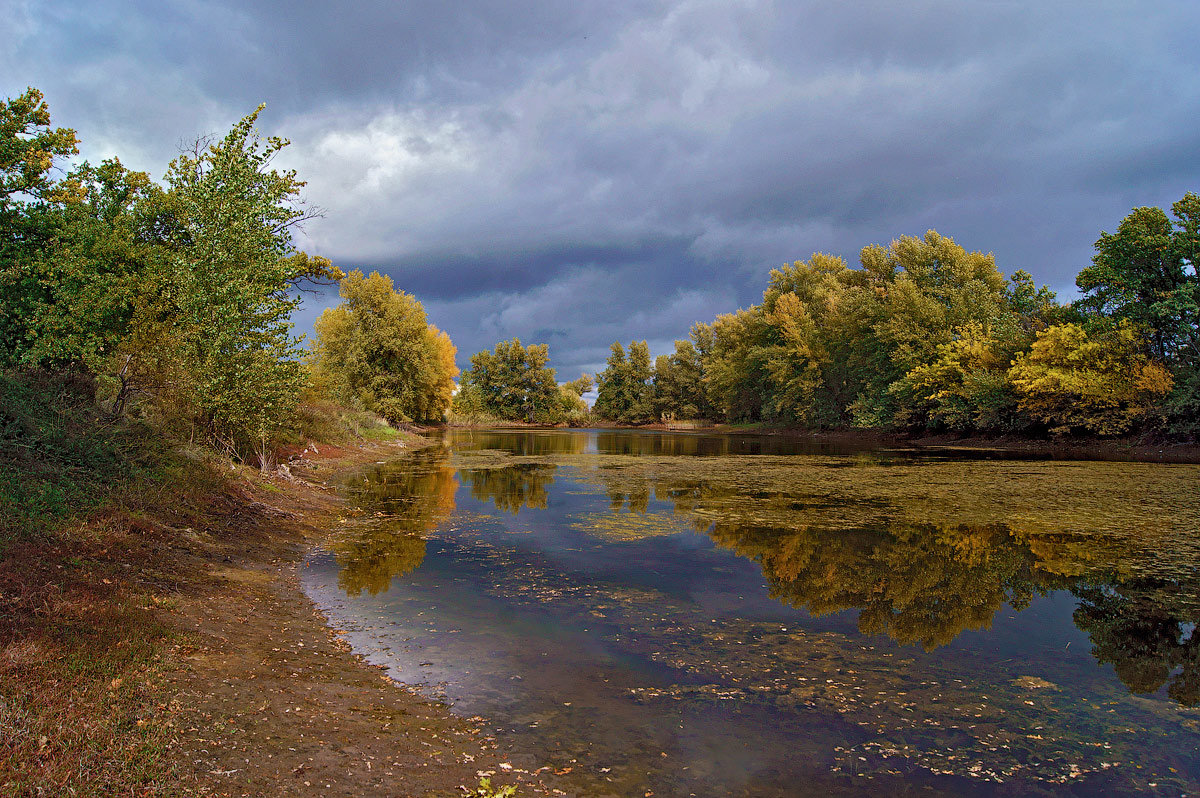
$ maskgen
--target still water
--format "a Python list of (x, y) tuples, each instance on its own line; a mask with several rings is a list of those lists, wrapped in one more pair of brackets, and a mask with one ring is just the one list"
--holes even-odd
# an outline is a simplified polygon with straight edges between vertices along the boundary
[(802, 795), (815, 794), (1028, 795), (1200, 794), (1200, 642), (1200, 466), (1122, 462), (1018, 460), (963, 453), (849, 449), (760, 436), (565, 430), (529, 432), (449, 431), (432, 446), (353, 474), (341, 485), (353, 504), (329, 544), (306, 563), (305, 588), (358, 650), (393, 676), (447, 702), (456, 713), (485, 718), (535, 765), (550, 765), (578, 795)]

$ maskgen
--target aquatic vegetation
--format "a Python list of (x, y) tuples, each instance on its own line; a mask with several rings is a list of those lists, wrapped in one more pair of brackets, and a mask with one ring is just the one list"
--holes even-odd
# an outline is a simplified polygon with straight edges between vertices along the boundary
[[(510, 734), (558, 761), (583, 792), (787, 795), (798, 777), (819, 790), (896, 789), (918, 785), (959, 794), (1009, 789), (1079, 789), (1091, 794), (1130, 794), (1158, 788), (1184, 794), (1200, 788), (1200, 641), (1191, 633), (1200, 619), (1198, 467), (1124, 463), (1007, 461), (914, 456), (904, 452), (696, 457), (660, 454), (674, 445), (598, 440), (612, 434), (579, 432), (508, 441), (481, 433), (411, 463), (411, 483), (381, 468), (384, 487), (361, 486), (364, 516), (421, 503), (403, 491), (432, 491), (431, 472), (456, 473), (466, 487), (447, 516), (427, 512), (421, 536), (438, 541), (438, 554), (379, 596), (379, 622), (365, 623), (381, 662), (465, 712), (493, 717)], [(349, 627), (363, 623), (353, 605), (333, 603)]]

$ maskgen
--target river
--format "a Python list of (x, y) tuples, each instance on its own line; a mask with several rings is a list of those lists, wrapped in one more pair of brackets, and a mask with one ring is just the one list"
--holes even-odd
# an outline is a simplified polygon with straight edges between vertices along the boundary
[(358, 651), (399, 680), (490, 726), (528, 756), (513, 767), (548, 765), (580, 795), (1160, 795), (1200, 794), (1200, 580), (1200, 465), (1016, 459), (998, 453), (849, 448), (775, 436), (594, 430), (451, 431), (403, 458), (356, 471), (339, 484), (352, 506), (326, 546), (310, 555), (303, 573), (305, 589)]

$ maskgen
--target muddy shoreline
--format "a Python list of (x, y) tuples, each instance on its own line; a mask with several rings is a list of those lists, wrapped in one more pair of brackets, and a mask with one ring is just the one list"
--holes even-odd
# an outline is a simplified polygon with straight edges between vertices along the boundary
[(399, 444), (367, 444), (349, 448), (323, 447), (289, 463), (288, 473), (273, 477), (259, 497), (275, 521), (260, 544), (222, 558), (207, 589), (179, 605), (172, 619), (193, 640), (170, 683), (188, 726), (173, 751), (180, 766), (193, 771), (199, 795), (449, 796), (476, 790), (483, 775), (496, 786), (517, 785), (520, 795), (565, 794), (553, 788), (553, 773), (522, 752), (509, 750), (486, 729), (483, 719), (464, 719), (393, 680), (353, 652), (304, 593), (297, 573), (307, 553), (322, 541), (345, 503), (327, 486), (336, 472), (395, 457), (426, 443), (412, 435)]

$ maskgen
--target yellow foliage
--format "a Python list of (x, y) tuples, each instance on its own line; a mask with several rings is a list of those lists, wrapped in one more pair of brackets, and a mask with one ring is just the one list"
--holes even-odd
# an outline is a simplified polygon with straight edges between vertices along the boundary
[(340, 293), (345, 301), (337, 307), (328, 309), (317, 319), (314, 359), (317, 380), (329, 386), (343, 400), (354, 399), (393, 422), (412, 420), (443, 420), (451, 402), (457, 368), (455, 364), (456, 349), (446, 334), (427, 322), (424, 309), (414, 296), (394, 289), (391, 279), (374, 271), (367, 277), (357, 270), (342, 279)]
[(1036, 420), (1046, 424), (1057, 434), (1079, 429), (1098, 435), (1120, 435), (1128, 432), (1151, 415), (1158, 402), (1173, 386), (1171, 375), (1163, 365), (1147, 356), (1141, 336), (1126, 322), (1103, 335), (1091, 335), (1077, 324), (1056, 325), (1039, 332), (1030, 352), (1018, 355), (1009, 372), (1010, 379), (1019, 396), (1019, 408)]

